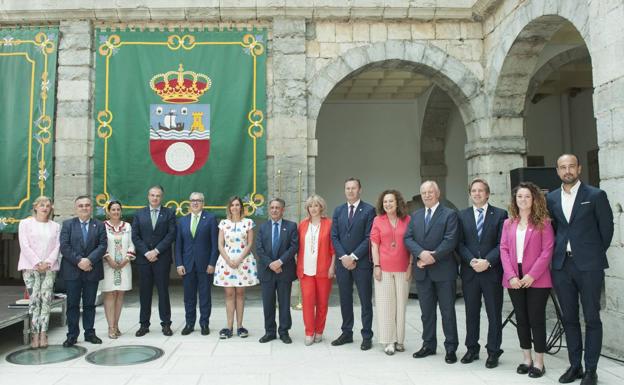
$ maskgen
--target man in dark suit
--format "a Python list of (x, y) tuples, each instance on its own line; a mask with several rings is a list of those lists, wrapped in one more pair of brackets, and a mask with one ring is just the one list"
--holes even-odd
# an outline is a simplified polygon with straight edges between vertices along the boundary
[(436, 353), (437, 342), (436, 335), (436, 302), (439, 306), (445, 338), (444, 344), (446, 352), (445, 361), (450, 364), (457, 362), (456, 352), (458, 341), (455, 307), (457, 264), (454, 254), (458, 238), (458, 222), (456, 212), (439, 204), (440, 191), (436, 181), (425, 181), (420, 188), (421, 196), (425, 207), (416, 211), (412, 216), (408, 229), (405, 234), (404, 239), (407, 247), (416, 260), (413, 274), (416, 280), (423, 325), (423, 347), (412, 356), (415, 358), (422, 358)]
[[(265, 343), (275, 339), (278, 331), (280, 340), (287, 344), (293, 343), (288, 333), (292, 323), (290, 305), (292, 283), (296, 278), (296, 268), (295, 255), (298, 250), (298, 235), (296, 223), (283, 219), (285, 201), (280, 198), (274, 198), (269, 203), (270, 220), (260, 225), (256, 247), (258, 262), (258, 274), (261, 285), (263, 305), (265, 334), (259, 339), (259, 343)], [(276, 298), (279, 304), (279, 329), (277, 330), (275, 316)]]
[(197, 299), (199, 296), (199, 304), (200, 316), (199, 323), (202, 335), (209, 335), (209, 319), (211, 312), (211, 289), (213, 276), (218, 253), (218, 230), (215, 216), (203, 210), (204, 196), (201, 192), (193, 192), (189, 196), (191, 213), (179, 219), (177, 226), (175, 250), (176, 269), (179, 276), (183, 277), (185, 316), (186, 325), (180, 334), (187, 335), (193, 331), (196, 320), (196, 313)]
[(334, 210), (332, 222), (331, 235), (336, 257), (336, 277), (339, 289), (342, 320), (342, 334), (330, 344), (337, 346), (353, 342), (353, 327), (354, 323), (353, 300), (353, 286), (354, 282), (357, 289), (361, 307), (362, 328), (361, 332), (363, 340), (361, 344), (361, 350), (371, 350), (373, 333), (372, 328), (373, 311), (372, 302), (372, 276), (373, 266), (370, 255), (369, 246), (370, 232), (375, 215), (374, 207), (360, 199), (361, 191), (361, 184), (358, 178), (350, 178), (345, 181), (345, 195), (348, 203), (340, 205)]
[(101, 344), (102, 340), (96, 336), (94, 327), (95, 311), (95, 303), (99, 281), (103, 278), (103, 269), (102, 258), (107, 249), (107, 240), (106, 231), (103, 223), (91, 217), (92, 213), (92, 202), (89, 196), (84, 195), (75, 198), (75, 209), (77, 217), (64, 221), (62, 227), (60, 235), (60, 249), (62, 256), (60, 271), (60, 275), (65, 282), (67, 295), (67, 308), (66, 312), (68, 329), (67, 338), (63, 343), (63, 347), (70, 347), (76, 344), (79, 333), (80, 302), (82, 297), (83, 314), (82, 318), (85, 340), (94, 344)]
[[(552, 279), (562, 312), (562, 321), (565, 332), (570, 366), (558, 381), (566, 384), (582, 377), (581, 385), (595, 385), (597, 381), (596, 371), (602, 345), (602, 325), (599, 312), (601, 292), (604, 282), (604, 269), (609, 268), (606, 253), (610, 245), (614, 231), (613, 214), (606, 193), (602, 190), (582, 183), (579, 179), (581, 168), (576, 155), (564, 154), (557, 159), (557, 172), (562, 182), (562, 187), (547, 194), (547, 202), (556, 234), (552, 265)], [(579, 316), (579, 298), (583, 308), (585, 324), (585, 373), (582, 367), (583, 344)]]
[(479, 358), (480, 312), (483, 298), (488, 319), (487, 351), (488, 355), (485, 365), (489, 369), (498, 366), (498, 358), (503, 353), (501, 349), (502, 335), (502, 307), (503, 301), (502, 272), (499, 247), (503, 224), (507, 216), (507, 212), (488, 203), (490, 188), (486, 181), (482, 179), (475, 179), (470, 183), (469, 192), (473, 205), (459, 213), (459, 239), (457, 251), (461, 258), (461, 268), (462, 287), (466, 312), (466, 343), (467, 351), (460, 361), (465, 364), (470, 363)]
[(154, 186), (149, 189), (148, 196), (149, 205), (137, 211), (132, 224), (132, 238), (136, 251), (136, 258), (135, 262), (138, 269), (140, 283), (139, 287), (140, 301), (140, 327), (136, 333), (137, 338), (143, 336), (149, 332), (153, 286), (157, 288), (159, 299), (159, 313), (161, 321), (162, 333), (166, 336), (172, 336), (171, 323), (171, 311), (168, 288), (170, 267), (172, 262), (171, 248), (176, 236), (176, 221), (174, 211), (160, 205), (165, 191), (161, 186)]

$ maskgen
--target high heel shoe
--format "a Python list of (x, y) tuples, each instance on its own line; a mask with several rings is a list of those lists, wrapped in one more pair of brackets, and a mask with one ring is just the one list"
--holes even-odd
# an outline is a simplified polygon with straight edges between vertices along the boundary
[(39, 334), (37, 333), (32, 333), (31, 336), (31, 348), (35, 349), (39, 348), (40, 344), (39, 339)]
[(114, 327), (109, 327), (108, 330), (108, 337), (111, 339), (117, 339), (118, 337), (116, 333), (116, 328)]
[(115, 333), (117, 337), (120, 337), (122, 334), (119, 328), (120, 327), (115, 327)]
[(42, 348), (47, 348), (48, 346), (48, 338), (46, 333), (45, 332), (41, 332), (40, 334), (39, 347)]

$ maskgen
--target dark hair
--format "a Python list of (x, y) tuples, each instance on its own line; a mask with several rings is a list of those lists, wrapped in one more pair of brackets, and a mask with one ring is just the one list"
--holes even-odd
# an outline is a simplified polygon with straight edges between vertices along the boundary
[(534, 226), (541, 230), (545, 222), (550, 219), (547, 207), (545, 196), (537, 185), (531, 182), (522, 182), (512, 189), (511, 196), (511, 202), (509, 206), (509, 216), (514, 220), (520, 220), (519, 212), (519, 208), (516, 201), (516, 196), (519, 190), (524, 188), (529, 190), (532, 196), (532, 201), (531, 212), (529, 216), (529, 222)]
[(230, 208), (234, 201), (239, 201), (239, 202), (241, 206), (241, 211), (240, 216), (242, 219), (245, 215), (244, 204), (242, 200), (239, 196), (234, 196), (230, 198), (229, 197), (226, 207), (226, 217), (230, 220), (232, 216), (231, 213)]
[(114, 204), (116, 204), (120, 206), (120, 209), (123, 209), (122, 203), (120, 201), (116, 200), (111, 200), (107, 205), (107, 210), (109, 211)]
[(279, 202), (282, 207), (283, 208), (284, 208), (286, 204), (284, 200), (283, 199), (278, 197), (274, 197), (269, 201), (269, 205), (274, 202)]
[(348, 182), (353, 181), (357, 182), (359, 188), (361, 188), (361, 183), (360, 179), (354, 177), (350, 177), (346, 179), (344, 183), (346, 184)]
[(474, 178), (469, 185), (468, 193), (469, 191), (469, 194), (472, 188), (475, 183), (482, 183), (485, 187), (485, 189), (488, 195), (490, 194), (490, 187), (488, 183), (483, 179), (479, 178)]
[(75, 202), (79, 201), (77, 200), (85, 199), (89, 199), (91, 202), (91, 197), (88, 195), (81, 195), (77, 197), (76, 197), (74, 201)]
[(397, 216), (402, 219), (407, 215), (407, 206), (405, 201), (402, 195), (398, 190), (393, 189), (389, 189), (382, 192), (379, 197), (377, 201), (377, 205), (376, 210), (378, 215), (382, 215), (386, 213), (383, 207), (383, 201), (386, 194), (392, 194), (395, 198), (397, 202)]
[(565, 156), (570, 156), (575, 158), (576, 160), (577, 165), (580, 165), (580, 162), (578, 157), (576, 154), (568, 153), (564, 153), (559, 156), (556, 161), (556, 167), (558, 167), (558, 165), (559, 159), (560, 159)]

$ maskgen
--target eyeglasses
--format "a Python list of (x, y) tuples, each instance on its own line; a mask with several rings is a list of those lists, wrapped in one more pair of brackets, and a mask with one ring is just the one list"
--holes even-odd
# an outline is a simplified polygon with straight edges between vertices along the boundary
[(192, 203), (201, 203), (204, 201), (200, 199), (193, 199), (189, 201)]
[(76, 206), (79, 208), (87, 208), (91, 207), (91, 204), (89, 203), (85, 203), (87, 204), (80, 204)]

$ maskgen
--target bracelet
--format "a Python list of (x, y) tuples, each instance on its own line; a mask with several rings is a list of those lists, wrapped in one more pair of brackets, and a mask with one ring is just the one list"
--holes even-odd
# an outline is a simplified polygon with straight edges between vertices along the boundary
[(375, 267), (380, 267), (380, 265), (378, 264), (376, 265), (373, 266)]

